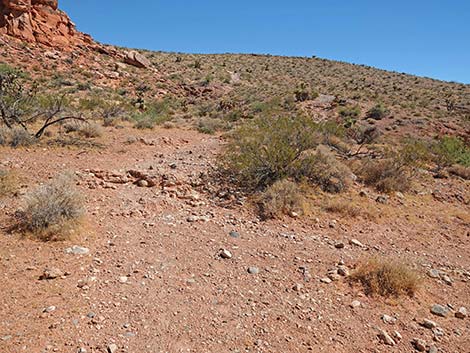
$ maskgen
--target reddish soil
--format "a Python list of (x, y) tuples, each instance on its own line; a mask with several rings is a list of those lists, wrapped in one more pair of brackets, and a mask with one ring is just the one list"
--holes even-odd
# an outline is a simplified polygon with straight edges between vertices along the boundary
[[(301, 219), (261, 222), (249, 202), (223, 207), (219, 199), (202, 187), (191, 187), (214, 163), (222, 144), (218, 137), (177, 129), (142, 132), (136, 130), (107, 128), (102, 140), (104, 148), (88, 149), (43, 146), (26, 149), (0, 148), (2, 166), (14, 169), (22, 176), (24, 186), (19, 196), (0, 200), (0, 221), (5, 227), (0, 233), (0, 298), (0, 352), (107, 352), (115, 344), (120, 352), (412, 352), (411, 339), (419, 338), (439, 348), (439, 352), (470, 352), (470, 319), (457, 319), (452, 312), (446, 319), (432, 315), (429, 308), (435, 303), (470, 308), (470, 254), (469, 183), (455, 179), (430, 179), (417, 187), (421, 192), (390, 197), (387, 204), (376, 203), (373, 190), (361, 202), (374, 216), (351, 218), (321, 211)], [(21, 203), (21, 194), (65, 170), (78, 173), (78, 186), (87, 198), (85, 224), (71, 241), (45, 243), (5, 231)], [(415, 297), (390, 300), (366, 296), (360, 287), (353, 286), (343, 277), (329, 284), (319, 281), (342, 260), (351, 269), (362, 259), (369, 256), (400, 258), (423, 274), (423, 286)], [(97, 178), (108, 173), (123, 174), (129, 169), (140, 170), (161, 179), (164, 174), (172, 182), (165, 187), (139, 187), (132, 183), (117, 184)], [(377, 327), (404, 337), (393, 348), (380, 342)], [(39, 280), (45, 268), (58, 268), (67, 275), (51, 280)], [(442, 337), (419, 325), (425, 317), (434, 321), (444, 330)], [(443, 271), (452, 281), (452, 285), (426, 275), (431, 268)], [(78, 244), (91, 249), (87, 255), (67, 254), (64, 249)], [(384, 313), (397, 318), (396, 324), (385, 324), (381, 318)], [(234, 256), (230, 259), (221, 259), (220, 249), (228, 249)], [(131, 144), (125, 144), (130, 135), (147, 139)], [(360, 188), (356, 185), (345, 197), (356, 198)], [(365, 245), (361, 247), (349, 244), (353, 237)], [(250, 266), (259, 268), (258, 274), (247, 273)], [(356, 299), (362, 305), (354, 309), (349, 305)], [(341, 250), (334, 247), (339, 241), (346, 245)], [(42, 310), (54, 305), (56, 309), (48, 313)], [(230, 236), (231, 230), (240, 233), (238, 238)]]

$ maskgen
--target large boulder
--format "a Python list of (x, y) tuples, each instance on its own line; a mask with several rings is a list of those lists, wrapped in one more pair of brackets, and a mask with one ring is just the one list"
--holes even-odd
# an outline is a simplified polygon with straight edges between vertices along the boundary
[(92, 42), (90, 37), (77, 31), (74, 24), (66, 14), (58, 9), (58, 0), (0, 0), (0, 34), (6, 34), (28, 42), (35, 42), (54, 47), (70, 47), (81, 44), (88, 44)]
[(139, 53), (135, 51), (131, 51), (126, 54), (124, 61), (128, 64), (141, 68), (147, 68), (151, 67), (151, 63), (146, 57)]

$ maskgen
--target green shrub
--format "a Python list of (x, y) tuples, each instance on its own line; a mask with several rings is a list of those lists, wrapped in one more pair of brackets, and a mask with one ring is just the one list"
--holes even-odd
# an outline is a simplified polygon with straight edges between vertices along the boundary
[(284, 179), (276, 182), (265, 190), (261, 195), (258, 202), (260, 216), (264, 219), (268, 219), (277, 218), (286, 215), (302, 214), (304, 210), (303, 195), (298, 185), (294, 182)]
[(231, 141), (225, 149), (221, 168), (230, 175), (233, 181), (250, 189), (262, 189), (278, 180), (284, 179), (292, 174), (292, 164), (299, 158), (303, 151), (316, 147), (319, 139), (316, 125), (311, 119), (304, 117), (282, 117), (260, 117), (240, 127), (231, 137)]
[(389, 112), (386, 107), (382, 104), (378, 104), (373, 107), (367, 112), (367, 117), (376, 120), (380, 120), (386, 117), (389, 113)]
[(460, 164), (466, 167), (470, 167), (470, 147), (466, 145), (460, 138), (447, 136), (442, 138), (434, 145), (432, 149), (435, 156), (435, 161), (439, 167), (446, 167), (450, 166), (454, 164)]
[(21, 216), (19, 227), (22, 231), (31, 233), (43, 240), (59, 239), (62, 234), (62, 230), (72, 223), (77, 222), (84, 213), (83, 200), (82, 196), (74, 187), (70, 176), (63, 175), (41, 186), (27, 194), (25, 198), (25, 205), (24, 210), (19, 212)]

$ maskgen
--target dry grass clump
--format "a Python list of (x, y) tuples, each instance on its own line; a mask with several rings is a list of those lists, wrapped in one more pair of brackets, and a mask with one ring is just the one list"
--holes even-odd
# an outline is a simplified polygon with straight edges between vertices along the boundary
[(62, 175), (28, 193), (25, 198), (25, 205), (24, 210), (20, 211), (20, 221), (17, 228), (26, 233), (29, 233), (38, 238), (45, 241), (54, 240), (59, 240), (65, 238), (78, 222), (84, 213), (83, 198), (73, 185), (71, 176), (66, 175)]
[(347, 200), (341, 200), (335, 199), (337, 200), (332, 200), (328, 201), (324, 207), (325, 211), (335, 213), (354, 218), (359, 216), (361, 213), (361, 209), (358, 207), (352, 204)]
[(8, 146), (15, 147), (28, 146), (32, 145), (35, 141), (34, 137), (24, 129), (20, 127), (11, 128), (4, 127), (0, 127), (0, 146)]
[(297, 179), (305, 178), (309, 181), (320, 186), (325, 191), (333, 193), (339, 193), (346, 189), (350, 184), (352, 177), (352, 173), (348, 167), (338, 160), (328, 147), (320, 145), (313, 151), (305, 151), (304, 153), (294, 165), (293, 172)]
[(102, 128), (99, 124), (95, 123), (91, 122), (93, 123), (86, 123), (81, 125), (79, 130), (78, 131), (79, 135), (80, 135), (86, 138), (94, 138), (101, 137), (103, 133), (103, 129)]
[(374, 186), (378, 191), (388, 193), (395, 191), (405, 191), (409, 189), (411, 180), (409, 175), (405, 169), (398, 167), (396, 162), (392, 159), (384, 159), (386, 160), (371, 161), (367, 161), (360, 172), (363, 182), (367, 185)]
[(407, 295), (411, 297), (418, 291), (421, 282), (420, 277), (417, 273), (401, 262), (375, 258), (371, 258), (361, 263), (357, 269), (353, 272), (350, 278), (353, 282), (358, 282), (362, 284), (367, 295), (378, 295), (386, 297), (398, 297), (402, 295)]
[(0, 198), (4, 197), (12, 193), (17, 189), (18, 185), (17, 186), (18, 181), (16, 176), (13, 172), (6, 170), (0, 169)]
[(261, 195), (258, 202), (261, 217), (264, 219), (278, 218), (284, 215), (302, 214), (304, 210), (304, 198), (300, 188), (296, 183), (286, 179), (275, 182), (271, 187), (270, 185)]
[(470, 180), (470, 167), (467, 167), (457, 164), (456, 165), (449, 167), (448, 170), (450, 174), (460, 177), (465, 180)]

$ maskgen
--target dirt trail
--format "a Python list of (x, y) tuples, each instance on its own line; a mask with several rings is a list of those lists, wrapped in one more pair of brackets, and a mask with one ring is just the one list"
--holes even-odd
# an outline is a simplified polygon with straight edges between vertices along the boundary
[[(470, 307), (470, 275), (468, 222), (456, 211), (469, 212), (468, 204), (435, 200), (430, 196), (405, 195), (404, 201), (393, 197), (387, 205), (376, 205), (377, 212), (393, 216), (372, 221), (360, 218), (353, 220), (325, 213), (307, 219), (260, 222), (250, 207), (222, 208), (212, 197), (189, 184), (213, 165), (222, 141), (217, 137), (176, 129), (145, 133), (126, 129), (106, 131), (103, 149), (69, 149), (49, 147), (22, 150), (0, 149), (2, 164), (20, 170), (28, 189), (65, 169), (79, 174), (79, 187), (86, 197), (87, 222), (80, 235), (68, 242), (44, 243), (0, 233), (0, 352), (105, 352), (116, 347), (121, 352), (411, 352), (411, 339), (418, 337), (446, 352), (470, 352), (470, 321), (453, 318), (436, 318), (428, 311), (433, 303)], [(391, 303), (364, 296), (359, 288), (352, 288), (344, 278), (328, 283), (320, 281), (341, 261), (351, 268), (359, 259), (371, 255), (397, 256), (416, 264), (424, 274), (431, 268), (443, 269), (453, 280), (452, 286), (426, 276), (424, 289), (415, 299), (404, 299)], [(126, 170), (138, 170), (169, 181), (167, 187), (139, 187), (131, 182), (115, 183), (106, 180), (111, 175), (125, 174)], [(376, 328), (399, 331), (404, 338), (395, 347), (388, 347), (379, 342)], [(20, 200), (12, 197), (1, 206), (0, 221), (7, 226)], [(424, 317), (432, 319), (445, 331), (439, 342), (433, 342), (433, 332), (418, 325)], [(60, 279), (38, 280), (45, 268), (58, 268), (67, 274)], [(77, 244), (90, 249), (86, 255), (66, 254), (65, 249)], [(468, 199), (468, 183), (454, 182), (452, 188)], [(380, 319), (384, 313), (398, 318), (395, 325), (386, 324)], [(232, 258), (223, 260), (219, 255), (222, 248), (230, 251)], [(446, 191), (445, 181), (435, 181), (434, 187)], [(359, 239), (365, 246), (350, 245), (350, 239)], [(137, 143), (127, 144), (129, 135), (137, 136)], [(361, 307), (350, 308), (354, 300), (360, 301)], [(334, 247), (339, 241), (346, 245), (341, 249)]]

